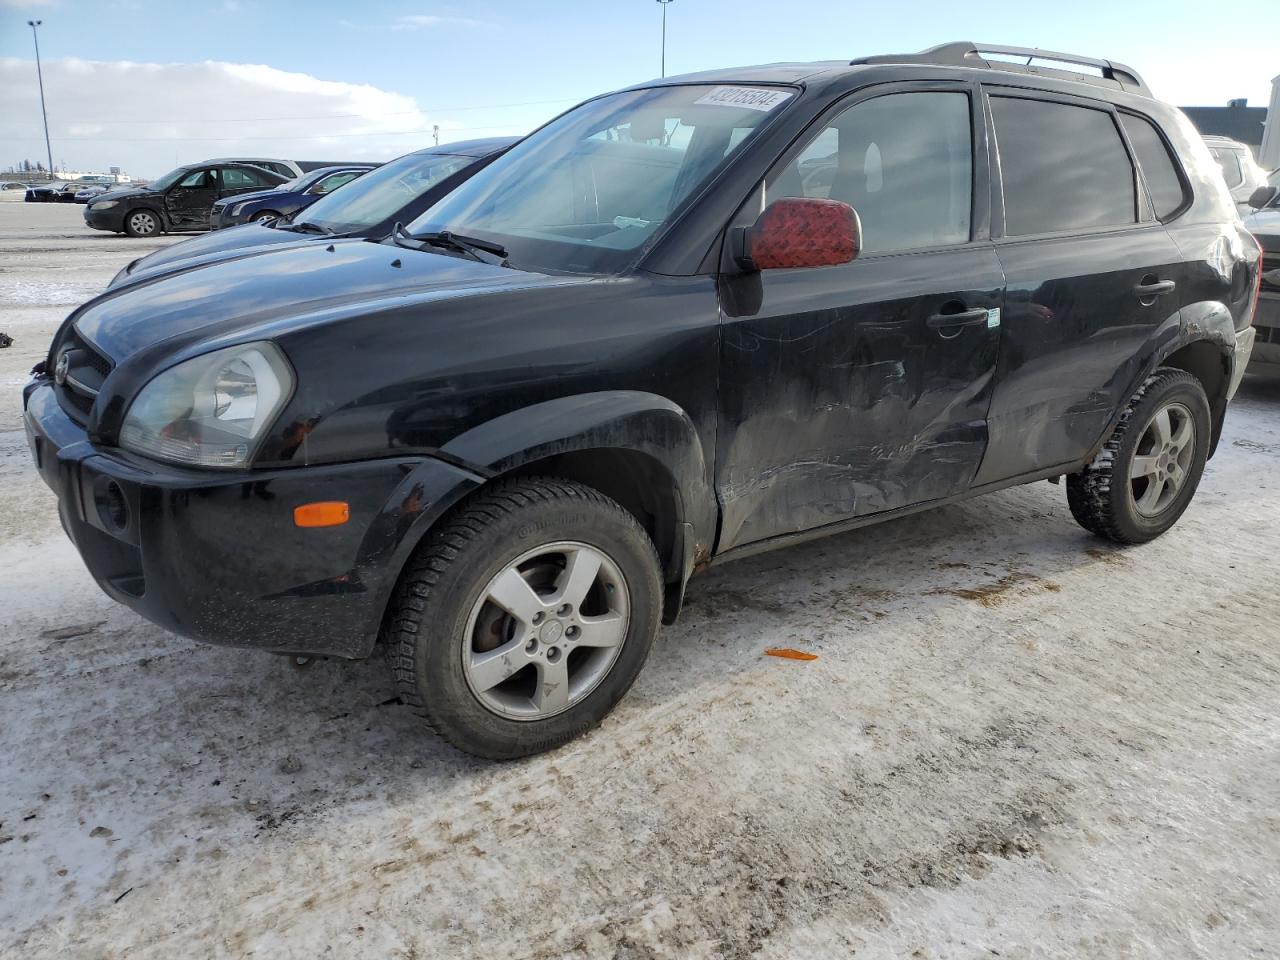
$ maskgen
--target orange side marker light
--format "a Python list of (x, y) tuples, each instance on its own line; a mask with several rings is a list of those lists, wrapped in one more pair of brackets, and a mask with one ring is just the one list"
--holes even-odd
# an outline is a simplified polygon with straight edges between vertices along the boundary
[(780, 658), (802, 661), (812, 661), (818, 659), (818, 655), (790, 648), (769, 648), (765, 650), (765, 655)]
[(301, 528), (315, 528), (335, 526), (347, 523), (350, 514), (348, 502), (332, 501), (308, 503), (294, 508), (294, 524)]

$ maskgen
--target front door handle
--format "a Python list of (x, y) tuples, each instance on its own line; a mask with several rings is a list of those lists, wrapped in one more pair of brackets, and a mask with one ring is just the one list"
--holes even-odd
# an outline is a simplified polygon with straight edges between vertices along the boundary
[[(941, 331), (987, 323), (988, 310), (984, 308), (975, 308), (955, 313), (940, 313), (929, 316), (926, 322), (931, 329)], [(951, 336), (958, 334), (960, 330), (956, 330)]]
[(1173, 292), (1177, 286), (1174, 280), (1160, 280), (1154, 282), (1137, 284), (1134, 288), (1134, 293), (1140, 298), (1145, 299), (1165, 295)]

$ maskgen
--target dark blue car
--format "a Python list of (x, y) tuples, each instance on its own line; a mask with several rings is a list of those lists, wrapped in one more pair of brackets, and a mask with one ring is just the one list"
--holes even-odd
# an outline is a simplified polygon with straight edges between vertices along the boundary
[(375, 168), (377, 163), (353, 163), (322, 167), (272, 189), (228, 197), (213, 204), (210, 214), (211, 229), (217, 229), (254, 221), (275, 219), (289, 216), (307, 207), (314, 201)]

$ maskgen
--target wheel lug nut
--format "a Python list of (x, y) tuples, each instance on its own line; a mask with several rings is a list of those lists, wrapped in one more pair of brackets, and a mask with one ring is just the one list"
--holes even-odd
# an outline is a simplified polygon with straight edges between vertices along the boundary
[(556, 611), (557, 616), (566, 616), (572, 612), (572, 605), (568, 603), (564, 603)]
[(557, 647), (551, 647), (547, 652), (547, 658), (549, 662), (553, 663), (557, 662), (560, 657), (560, 649)]
[(567, 628), (564, 635), (570, 639), (576, 639), (580, 633), (580, 627), (573, 625)]
[(545, 616), (543, 612), (538, 612), (533, 615), (532, 622), (535, 626), (539, 624), (544, 620)]
[(525, 646), (526, 653), (533, 653), (537, 650), (538, 642), (536, 639), (530, 639)]

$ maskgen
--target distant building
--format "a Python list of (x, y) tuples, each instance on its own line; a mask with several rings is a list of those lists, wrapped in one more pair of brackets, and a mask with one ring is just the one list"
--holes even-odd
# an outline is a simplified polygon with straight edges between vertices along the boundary
[(1257, 156), (1262, 143), (1265, 125), (1268, 117), (1268, 107), (1248, 107), (1246, 99), (1230, 100), (1226, 107), (1182, 107), (1184, 111), (1202, 135), (1222, 136), (1249, 145)]

